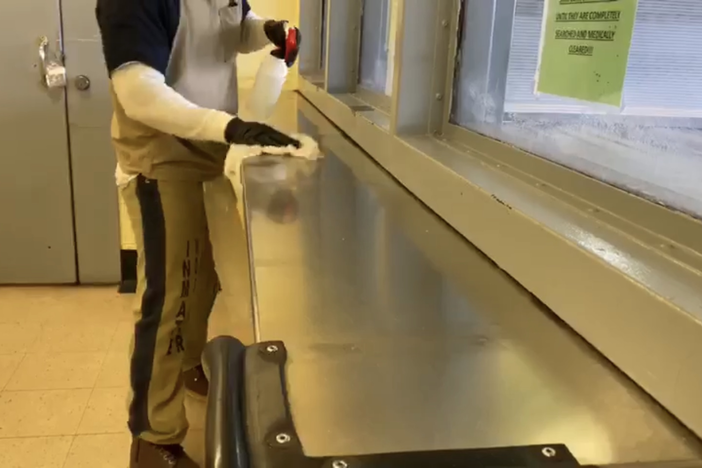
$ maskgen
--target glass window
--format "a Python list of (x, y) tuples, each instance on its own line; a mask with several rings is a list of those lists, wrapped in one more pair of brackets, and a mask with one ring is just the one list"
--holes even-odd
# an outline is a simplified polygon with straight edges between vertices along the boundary
[(391, 0), (370, 0), (363, 3), (359, 79), (360, 86), (376, 93), (389, 95), (391, 87), (392, 76), (388, 72), (389, 63), (393, 62), (388, 60), (391, 43)]
[(535, 89), (546, 0), (463, 0), (455, 83), (451, 122), (516, 146), (604, 181), (702, 218), (702, 0), (639, 0), (620, 107), (616, 107), (536, 93)]

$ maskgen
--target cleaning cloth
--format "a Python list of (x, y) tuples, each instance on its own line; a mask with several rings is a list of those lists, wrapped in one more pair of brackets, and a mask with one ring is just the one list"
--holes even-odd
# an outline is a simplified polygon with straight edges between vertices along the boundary
[(303, 134), (293, 134), (289, 135), (300, 142), (300, 149), (293, 146), (283, 147), (268, 147), (258, 146), (236, 145), (231, 146), (226, 157), (224, 172), (231, 182), (236, 196), (238, 213), (243, 222), (244, 215), (243, 204), (243, 186), (242, 171), (244, 160), (248, 158), (264, 155), (277, 155), (301, 158), (312, 160), (321, 158), (322, 154), (319, 149), (317, 142), (311, 137)]

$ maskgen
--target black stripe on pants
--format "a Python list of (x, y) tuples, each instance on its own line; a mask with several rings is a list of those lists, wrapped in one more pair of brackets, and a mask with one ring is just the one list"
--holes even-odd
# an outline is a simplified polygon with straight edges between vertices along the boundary
[(129, 413), (129, 427), (134, 437), (150, 430), (148, 410), (148, 396), (154, 362), (157, 336), (165, 300), (166, 288), (166, 244), (165, 221), (158, 182), (139, 176), (137, 180), (136, 194), (140, 205), (142, 224), (146, 287), (141, 302), (141, 316), (135, 327), (134, 348), (131, 360), (131, 384), (133, 395)]

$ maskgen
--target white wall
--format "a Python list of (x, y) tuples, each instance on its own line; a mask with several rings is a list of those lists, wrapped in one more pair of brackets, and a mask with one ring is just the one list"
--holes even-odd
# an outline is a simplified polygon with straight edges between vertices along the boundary
[[(253, 10), (261, 17), (288, 20), (295, 25), (299, 25), (299, 0), (249, 0)], [(243, 93), (252, 86), (257, 71), (263, 57), (271, 51), (269, 49), (252, 54), (240, 55), (237, 61), (240, 88)], [(133, 232), (122, 200), (120, 197), (120, 211), (121, 243), (122, 249), (136, 249)], [(285, 89), (291, 90), (297, 88), (298, 73), (297, 64), (288, 76)]]

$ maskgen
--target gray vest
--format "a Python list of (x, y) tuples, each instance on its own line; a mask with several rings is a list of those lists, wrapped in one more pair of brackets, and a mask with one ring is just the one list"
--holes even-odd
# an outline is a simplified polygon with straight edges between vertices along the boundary
[(167, 74), (167, 83), (190, 101), (200, 106), (222, 110), (235, 114), (237, 110), (237, 86), (236, 59), (242, 34), (241, 25), (242, 6), (240, 1), (236, 6), (228, 6), (229, 0), (181, 0), (181, 20), (174, 42)]

